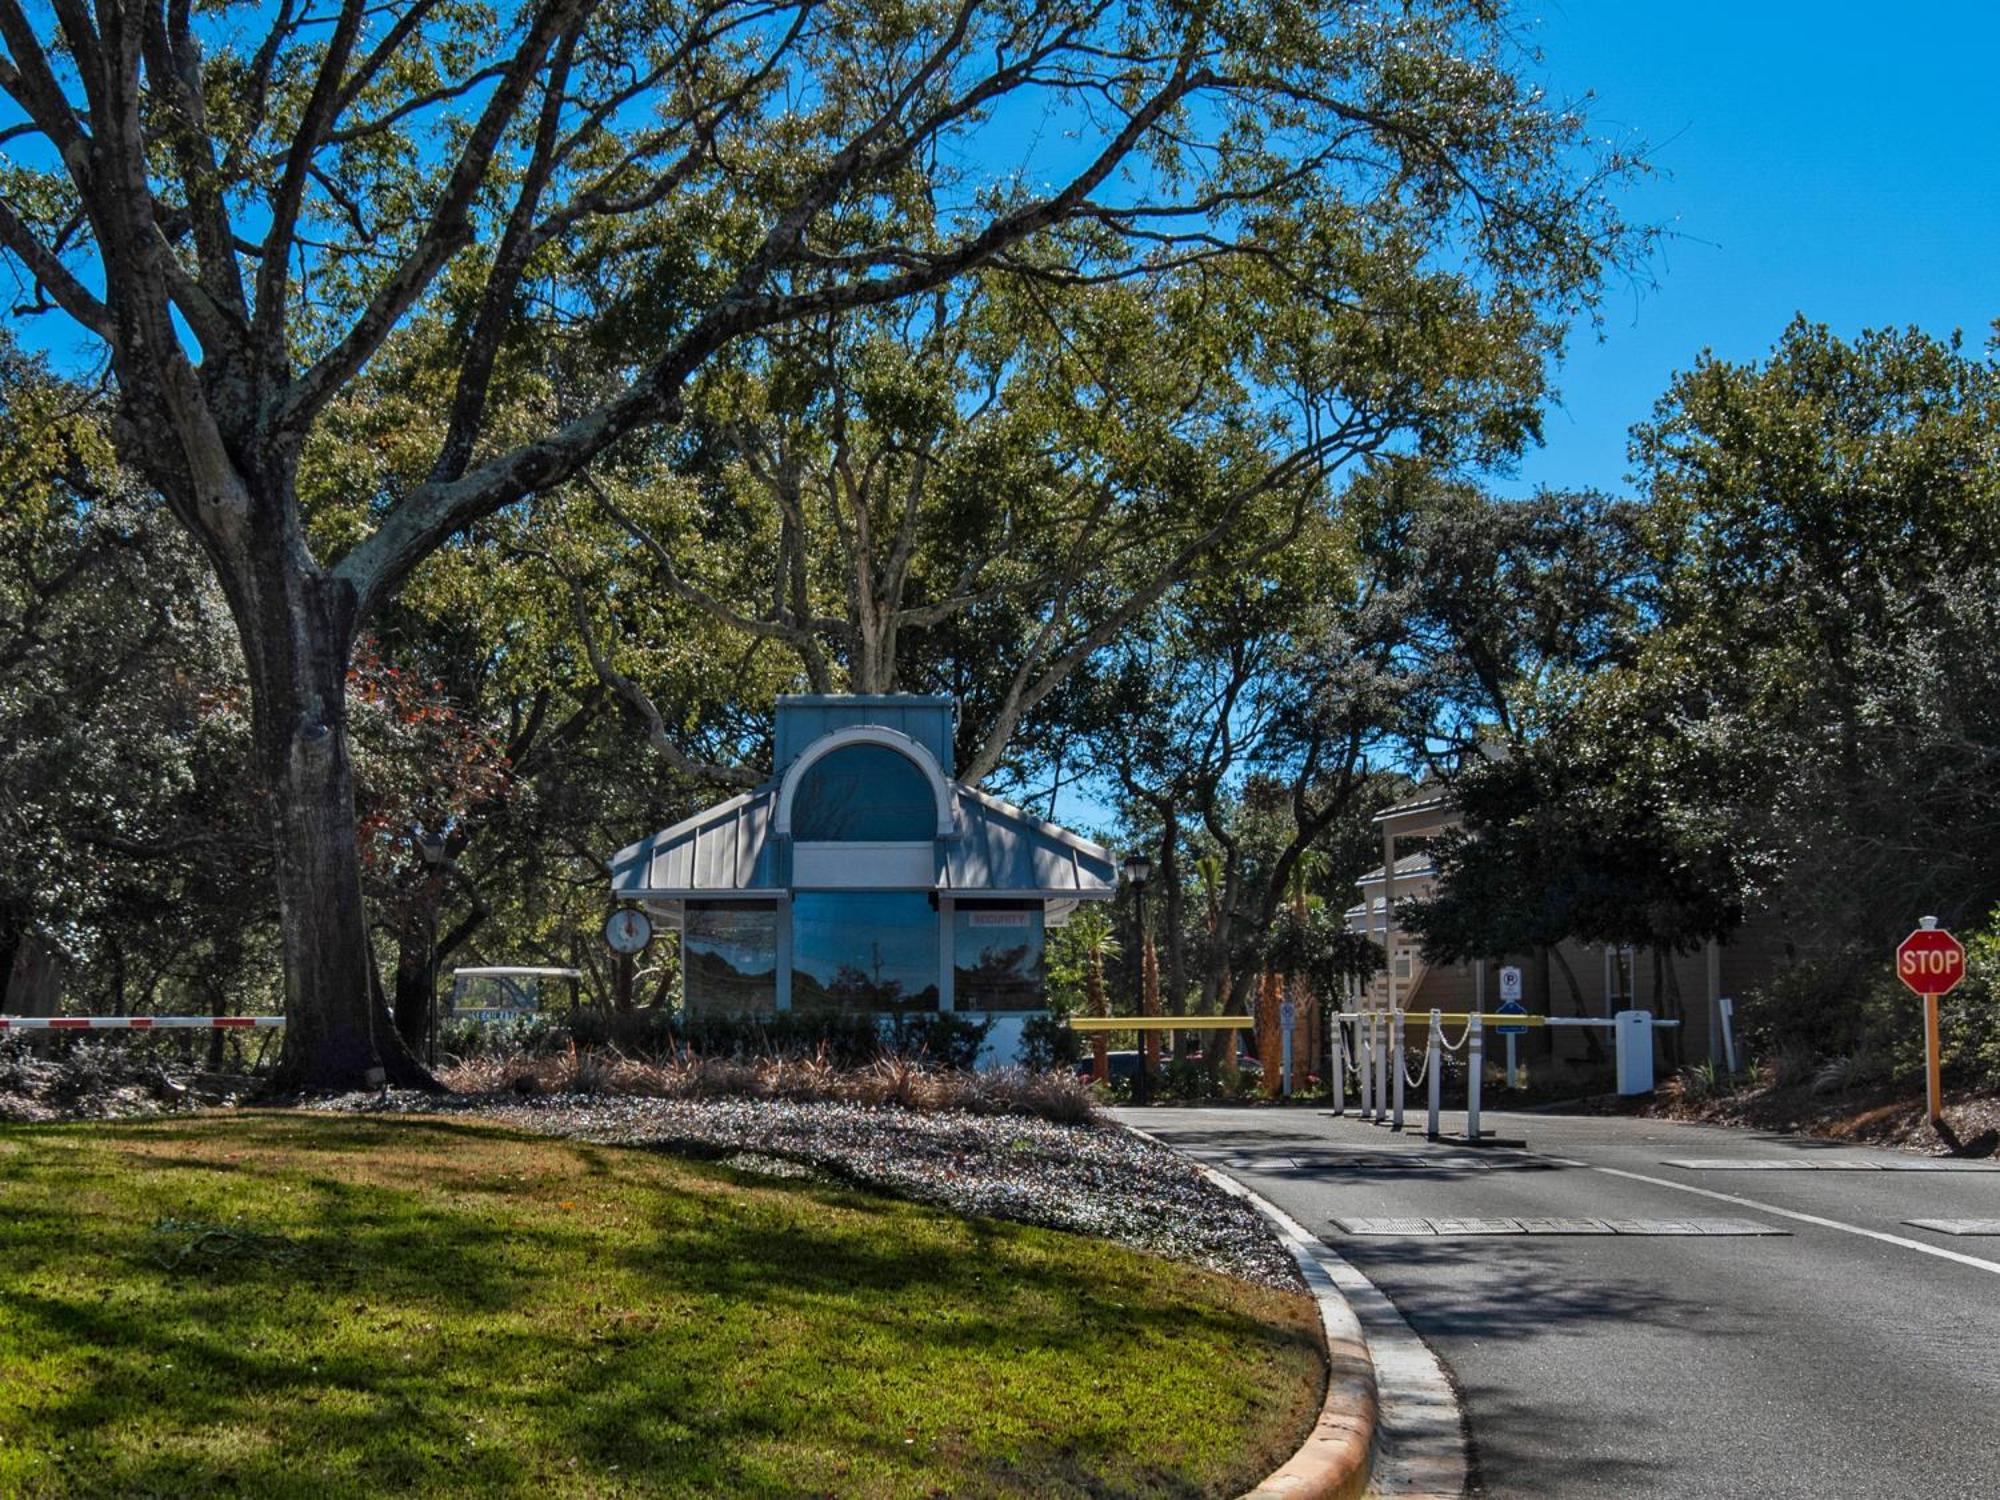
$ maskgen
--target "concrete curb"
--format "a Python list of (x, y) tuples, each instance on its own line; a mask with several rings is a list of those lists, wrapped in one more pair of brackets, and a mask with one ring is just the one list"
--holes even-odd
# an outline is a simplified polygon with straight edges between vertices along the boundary
[[(1264, 1478), (1243, 1500), (1360, 1500), (1369, 1487), (1373, 1471), (1380, 1404), (1376, 1374), (1366, 1337), (1350, 1304), (1311, 1248), (1313, 1240), (1308, 1230), (1281, 1209), (1235, 1180), (1191, 1159), (1189, 1164), (1222, 1190), (1254, 1207), (1290, 1252), (1320, 1310), (1328, 1360), (1328, 1380), (1320, 1414), (1309, 1437), (1285, 1463)], [(1121, 1121), (1121, 1127), (1152, 1143), (1174, 1149), (1167, 1141)]]

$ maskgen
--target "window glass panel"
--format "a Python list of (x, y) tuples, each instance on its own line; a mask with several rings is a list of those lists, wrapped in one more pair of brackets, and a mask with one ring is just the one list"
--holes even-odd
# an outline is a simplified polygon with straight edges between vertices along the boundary
[(851, 892), (797, 892), (793, 898), (793, 973), (792, 1006), (795, 1011), (841, 1009), (868, 1012), (935, 1010), (938, 1004), (939, 919), (928, 895), (920, 891), (855, 891)]
[(1046, 1005), (1044, 961), (1044, 912), (1038, 904), (972, 905), (958, 904), (954, 916), (954, 1009), (961, 1011), (1010, 1011), (1043, 1009)]
[(687, 1015), (691, 1018), (701, 1017), (772, 1014), (776, 1007), (776, 912), (773, 902), (697, 903), (690, 902), (684, 915), (683, 966)]
[(857, 743), (834, 751), (817, 760), (803, 775), (792, 806), (792, 834), (798, 841), (874, 841), (915, 842), (933, 839), (938, 829), (938, 810), (930, 781), (910, 758), (885, 746)]

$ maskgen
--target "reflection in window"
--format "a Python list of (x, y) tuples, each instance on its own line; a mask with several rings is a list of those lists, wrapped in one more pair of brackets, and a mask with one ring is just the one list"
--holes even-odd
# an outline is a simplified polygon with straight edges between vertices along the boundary
[(938, 829), (938, 810), (930, 781), (908, 757), (886, 746), (856, 743), (833, 751), (813, 763), (801, 778), (793, 803), (792, 832), (796, 841), (844, 841), (918, 842), (933, 839)]
[(797, 892), (793, 898), (793, 962), (792, 1007), (795, 1011), (832, 1010), (883, 1012), (937, 1009), (939, 997), (938, 916), (927, 893), (919, 891), (857, 891), (853, 892)]
[(685, 913), (682, 944), (686, 1010), (689, 1018), (771, 1014), (776, 1009), (776, 911), (770, 902), (690, 903)]
[(1044, 913), (1039, 904), (1022, 903), (979, 905), (958, 904), (954, 921), (954, 1009), (962, 1011), (1010, 1011), (1043, 1009), (1046, 1004), (1044, 965)]

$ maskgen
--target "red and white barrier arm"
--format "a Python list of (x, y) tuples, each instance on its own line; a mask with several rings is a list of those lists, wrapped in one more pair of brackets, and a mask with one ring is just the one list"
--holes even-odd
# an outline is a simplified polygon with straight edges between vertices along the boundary
[(27, 1017), (0, 1015), (0, 1029), (27, 1030), (88, 1030), (245, 1029), (276, 1027), (285, 1024), (284, 1016), (135, 1016)]

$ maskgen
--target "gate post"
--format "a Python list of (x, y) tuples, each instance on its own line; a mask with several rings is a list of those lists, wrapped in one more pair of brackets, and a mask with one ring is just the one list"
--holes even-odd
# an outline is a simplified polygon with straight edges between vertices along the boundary
[(1426, 1063), (1428, 1090), (1428, 1108), (1427, 1139), (1437, 1141), (1440, 1135), (1441, 1079), (1440, 1053), (1441, 1041), (1441, 1012), (1434, 1008), (1430, 1014), (1430, 1023), (1426, 1052)]
[(1405, 1100), (1405, 1012), (1399, 1009), (1391, 1009), (1390, 1020), (1392, 1034), (1390, 1044), (1390, 1066), (1393, 1072), (1392, 1085), (1392, 1112), (1391, 1129), (1400, 1132), (1404, 1126)]
[[(1375, 1121), (1378, 1125), (1386, 1119), (1388, 1104), (1387, 1073), (1389, 1038), (1386, 1034), (1386, 1024), (1375, 1048), (1376, 1086), (1376, 1112)], [(1376, 1023), (1371, 1022), (1371, 1031)], [(1386, 1023), (1386, 1016), (1380, 1019)]]
[(1331, 1010), (1329, 1014), (1329, 1048), (1332, 1113), (1336, 1116), (1344, 1115), (1345, 1108), (1344, 1061), (1344, 1024), (1341, 1011)]
[(1475, 1144), (1481, 1139), (1480, 1116), (1484, 1061), (1483, 1052), (1483, 1026), (1481, 1016), (1475, 1012), (1470, 1019), (1468, 1045), (1469, 1076), (1466, 1139)]

